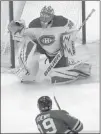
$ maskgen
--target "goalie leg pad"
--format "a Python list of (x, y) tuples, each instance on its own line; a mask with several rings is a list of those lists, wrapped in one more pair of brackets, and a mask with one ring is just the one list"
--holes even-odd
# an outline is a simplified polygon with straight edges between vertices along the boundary
[(51, 83), (53, 84), (57, 84), (70, 83), (78, 79), (78, 73), (76, 72), (62, 71), (55, 71), (51, 73)]
[(16, 75), (20, 80), (21, 82), (26, 81), (35, 81), (35, 77), (28, 72), (25, 68), (17, 68), (15, 69), (14, 69), (12, 73)]
[(38, 58), (39, 60), (39, 55), (35, 54), (37, 55), (35, 55), (29, 59), (26, 66), (29, 71), (29, 73), (33, 75), (34, 76), (36, 76), (39, 70), (39, 62)]
[(19, 56), (18, 58), (19, 66), (21, 66), (17, 69), (16, 74), (21, 80), (22, 81), (31, 81), (35, 80), (35, 78), (38, 72), (39, 68), (39, 64), (38, 59), (39, 61), (39, 55), (36, 51), (36, 47), (37, 45), (32, 41), (31, 40), (31, 39), (26, 37), (23, 43), (24, 43), (22, 47), (19, 52)]
[(20, 68), (22, 69), (20, 70), (16, 73), (17, 75), (21, 80), (22, 81), (26, 82), (24, 81), (31, 81), (29, 82), (35, 81), (37, 73), (38, 73), (39, 69), (39, 62), (38, 61), (34, 61), (34, 64), (30, 65), (30, 68), (27, 67), (28, 71), (23, 68), (24, 69)]
[(70, 83), (77, 80), (77, 79), (86, 78), (90, 76), (91, 72), (91, 65), (87, 63), (77, 62), (79, 63), (74, 64), (76, 65), (71, 65), (68, 67), (61, 68), (55, 69), (54, 68), (50, 74), (51, 79), (51, 83), (56, 84)]

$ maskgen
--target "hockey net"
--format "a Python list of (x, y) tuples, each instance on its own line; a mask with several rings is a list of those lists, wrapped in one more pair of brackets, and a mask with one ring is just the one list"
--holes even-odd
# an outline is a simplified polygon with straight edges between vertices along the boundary
[[(26, 26), (35, 18), (39, 17), (40, 13), (40, 11), (45, 5), (52, 6), (54, 9), (56, 15), (61, 15), (67, 18), (68, 18), (74, 22), (77, 27), (78, 28), (82, 22), (82, 8), (81, 1), (49, 1), (26, 1), (23, 11), (21, 15), (20, 14), (21, 18), (19, 18), (25, 20)], [(12, 57), (11, 51), (10, 36), (8, 32), (7, 31), (7, 26), (9, 21), (8, 5), (7, 1), (5, 2), (2, 1), (1, 4), (1, 28), (2, 26), (1, 32), (2, 36), (1, 37), (1, 67), (3, 67), (10, 68), (12, 63), (11, 62), (11, 55)], [(79, 32), (78, 37), (79, 40), (83, 39), (82, 38), (82, 34), (83, 33)], [(15, 46), (15, 56), (17, 56), (18, 46)], [(17, 1), (14, 1), (14, 5), (17, 5), (16, 2)], [(6, 7), (6, 11), (3, 10), (5, 10)], [(18, 11), (17, 7), (15, 10), (17, 9)], [(4, 13), (4, 11), (5, 12), (5, 16)], [(17, 15), (17, 10), (16, 13)]]

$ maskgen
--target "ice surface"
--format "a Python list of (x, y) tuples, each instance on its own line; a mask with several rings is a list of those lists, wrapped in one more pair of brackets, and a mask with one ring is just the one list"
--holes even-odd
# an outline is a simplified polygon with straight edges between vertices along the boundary
[[(40, 84), (36, 83), (32, 84), (22, 84), (13, 76), (9, 74), (8, 76), (4, 75), (2, 76), (1, 97), (1, 129), (2, 133), (30, 133), (34, 133), (38, 132), (34, 119), (39, 112), (37, 108), (37, 100), (40, 96), (45, 95), (47, 95), (51, 97), (53, 101), (53, 96), (55, 95), (61, 107), (61, 108), (66, 110), (72, 115), (78, 118), (82, 121), (84, 125), (84, 129), (83, 132), (98, 132), (99, 130), (99, 83), (78, 84), (76, 85), (74, 84), (55, 86), (42, 83)], [(53, 109), (57, 109), (57, 108), (54, 101), (53, 103)]]

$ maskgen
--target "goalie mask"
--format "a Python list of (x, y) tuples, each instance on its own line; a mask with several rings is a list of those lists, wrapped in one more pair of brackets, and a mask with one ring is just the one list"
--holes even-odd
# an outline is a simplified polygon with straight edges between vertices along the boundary
[(47, 6), (44, 6), (41, 11), (40, 14), (40, 18), (41, 24), (43, 28), (47, 28), (50, 24), (52, 24), (53, 19), (54, 15), (54, 11), (52, 7), (51, 6), (45, 7)]
[(38, 99), (38, 104), (37, 104), (39, 109), (41, 112), (45, 112), (51, 110), (52, 108), (52, 99), (51, 101), (50, 97), (46, 96), (43, 96)]

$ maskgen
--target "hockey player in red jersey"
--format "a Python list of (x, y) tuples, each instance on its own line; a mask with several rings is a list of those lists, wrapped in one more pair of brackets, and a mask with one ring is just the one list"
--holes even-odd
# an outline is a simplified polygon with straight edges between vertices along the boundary
[(52, 7), (51, 6), (45, 7), (47, 6), (43, 7), (40, 13), (40, 17), (37, 18), (33, 20), (30, 23), (28, 28), (26, 28), (24, 24), (20, 21), (13, 21), (9, 24), (8, 28), (11, 33), (12, 33), (13, 37), (13, 39), (18, 41), (21, 46), (21, 48), (19, 52), (20, 71), (18, 71), (23, 81), (27, 81), (25, 80), (31, 81), (36, 80), (37, 74), (38, 76), (39, 62), (39, 55), (41, 54), (45, 54), (48, 59), (50, 64), (46, 71), (42, 74), (46, 77), (46, 76), (50, 77), (52, 83), (58, 84), (63, 83), (68, 83), (76, 80), (81, 78), (85, 78), (89, 76), (90, 76), (91, 70), (91, 65), (82, 61), (77, 61), (73, 60), (73, 56), (74, 56), (76, 52), (75, 49), (76, 29), (74, 23), (70, 20), (62, 16), (58, 16), (54, 15), (54, 11)]
[(52, 99), (51, 101), (50, 97), (46, 96), (43, 96), (38, 99), (38, 104), (37, 104), (40, 111), (40, 112), (39, 116), (38, 114), (35, 120), (39, 131), (41, 132), (39, 133), (62, 133), (69, 134), (71, 133), (76, 134), (81, 131), (82, 131), (83, 127), (83, 125), (80, 120), (76, 119), (78, 118), (73, 117), (67, 112), (64, 110), (52, 110)]

